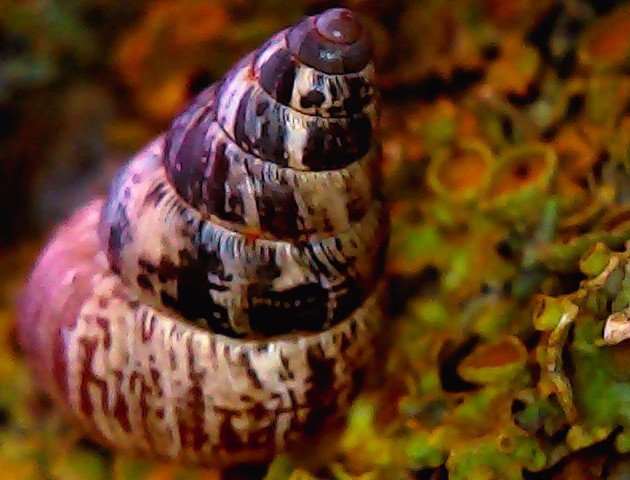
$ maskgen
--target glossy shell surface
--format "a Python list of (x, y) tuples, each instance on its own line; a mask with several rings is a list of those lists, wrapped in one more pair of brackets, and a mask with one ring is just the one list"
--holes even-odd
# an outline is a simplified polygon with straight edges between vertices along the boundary
[(86, 432), (108, 446), (206, 465), (221, 465), (268, 461), (277, 453), (312, 437), (342, 417), (374, 361), (374, 345), (380, 318), (376, 291), (383, 267), (389, 231), (386, 204), (381, 194), (380, 151), (374, 137), (378, 119), (369, 42), (361, 23), (348, 10), (334, 9), (284, 30), (237, 63), (222, 80), (205, 89), (174, 121), (171, 127), (131, 159), (113, 180), (108, 197), (91, 202), (61, 226), (43, 251), (21, 297), (19, 328), (21, 342), (43, 386)]

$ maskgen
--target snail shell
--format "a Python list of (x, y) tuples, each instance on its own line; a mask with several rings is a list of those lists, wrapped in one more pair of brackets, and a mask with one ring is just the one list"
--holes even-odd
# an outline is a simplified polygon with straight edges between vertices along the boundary
[(46, 391), (88, 434), (106, 445), (204, 465), (222, 465), (268, 461), (279, 451), (293, 447), (340, 417), (360, 387), (360, 378), (371, 365), (379, 317), (376, 290), (383, 265), (388, 235), (387, 211), (381, 194), (380, 151), (373, 135), (377, 120), (370, 49), (364, 28), (350, 11), (335, 8), (284, 30), (237, 63), (222, 80), (205, 89), (174, 121), (171, 127), (130, 160), (113, 181), (107, 198), (94, 200), (62, 225), (39, 257), (21, 299), (18, 327), (23, 347)]

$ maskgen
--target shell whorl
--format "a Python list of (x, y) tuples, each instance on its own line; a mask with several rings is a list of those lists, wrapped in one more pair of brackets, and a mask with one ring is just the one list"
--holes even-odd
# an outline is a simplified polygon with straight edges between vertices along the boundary
[[(169, 307), (192, 319), (203, 319), (213, 331), (235, 336), (284, 334), (293, 331), (319, 331), (342, 321), (370, 295), (380, 275), (383, 262), (387, 225), (380, 187), (380, 152), (373, 136), (376, 119), (373, 86), (373, 66), (369, 61), (368, 48), (361, 25), (343, 10), (332, 10), (281, 32), (257, 50), (243, 57), (221, 80), (201, 93), (174, 121), (170, 129), (134, 159), (115, 180), (103, 214), (102, 231), (113, 269), (128, 283), (136, 286), (157, 307)], [(338, 44), (321, 35), (320, 24), (334, 32), (337, 24), (345, 25), (354, 44)], [(297, 110), (292, 105), (304, 106), (316, 91), (325, 99), (316, 106), (315, 114)], [(313, 51), (318, 51), (327, 70), (342, 73), (324, 73), (305, 63), (301, 56), (316, 64)], [(326, 53), (336, 44), (342, 52), (334, 63)], [(347, 67), (343, 54), (349, 52), (352, 58)]]
[(265, 461), (342, 414), (359, 386), (358, 380), (370, 365), (378, 315), (376, 288), (383, 268), (389, 230), (386, 206), (381, 191), (380, 148), (373, 134), (377, 126), (373, 68), (367, 34), (354, 15), (345, 9), (333, 9), (286, 29), (234, 65), (224, 78), (199, 94), (166, 131), (135, 156), (119, 171), (106, 198), (92, 203), (61, 227), (38, 261), (22, 298), (19, 328), (23, 346), (48, 391), (92, 436), (110, 445), (198, 463), (223, 465), (249, 461)]

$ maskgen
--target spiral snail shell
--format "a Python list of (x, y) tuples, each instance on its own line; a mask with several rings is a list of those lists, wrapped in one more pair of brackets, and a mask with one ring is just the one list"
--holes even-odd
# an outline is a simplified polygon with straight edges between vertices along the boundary
[(378, 320), (377, 280), (381, 276), (388, 236), (387, 213), (381, 193), (380, 151), (374, 136), (377, 118), (370, 47), (363, 26), (349, 10), (332, 9), (278, 33), (257, 50), (244, 57), (222, 79), (199, 94), (166, 131), (123, 166), (106, 196), (85, 206), (58, 229), (37, 262), (21, 298), (18, 326), (22, 345), (42, 385), (54, 399), (89, 435), (106, 445), (204, 465), (222, 465), (269, 461), (277, 452), (294, 446), (343, 414), (371, 363)]

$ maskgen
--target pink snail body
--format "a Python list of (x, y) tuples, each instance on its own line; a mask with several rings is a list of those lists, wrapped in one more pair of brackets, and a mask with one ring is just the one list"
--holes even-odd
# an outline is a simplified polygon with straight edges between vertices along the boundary
[(376, 290), (383, 266), (389, 232), (387, 213), (381, 191), (380, 151), (374, 137), (377, 119), (370, 48), (365, 31), (352, 12), (335, 8), (284, 30), (236, 64), (223, 79), (199, 94), (166, 131), (133, 157), (114, 179), (108, 196), (86, 205), (59, 228), (38, 259), (21, 298), (18, 325), (21, 343), (44, 390), (87, 434), (108, 446), (196, 464), (221, 466), (270, 461), (275, 454), (306, 441), (343, 415), (373, 363), (379, 315)]

